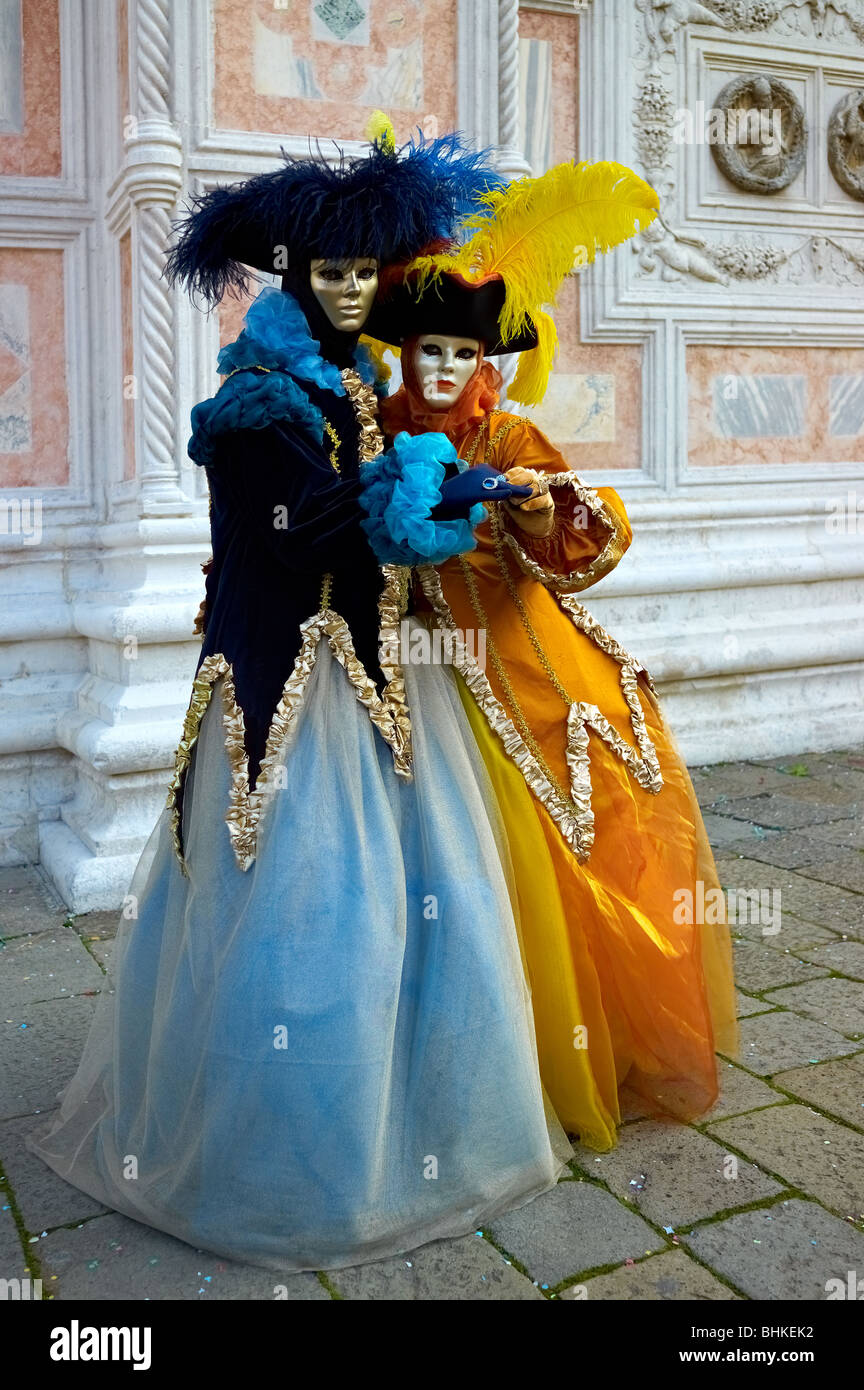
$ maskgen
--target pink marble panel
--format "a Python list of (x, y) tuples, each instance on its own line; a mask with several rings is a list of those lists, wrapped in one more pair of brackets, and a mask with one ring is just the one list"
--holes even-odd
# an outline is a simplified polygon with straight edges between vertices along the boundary
[[(642, 468), (642, 375), (643, 353), (640, 344), (583, 344), (579, 334), (579, 287), (577, 278), (570, 278), (562, 289), (554, 314), (559, 336), (559, 355), (552, 375), (564, 377), (592, 376), (613, 378), (614, 388), (609, 394), (614, 415), (611, 424), (612, 440), (567, 442), (553, 439), (572, 467), (582, 471), (597, 469)], [(537, 415), (537, 423), (543, 426), (542, 406)], [(556, 414), (560, 414), (561, 402), (556, 405)]]
[(214, 81), (214, 116), (218, 127), (340, 139), (361, 139), (370, 113), (379, 106), (389, 112), (401, 141), (417, 123), (442, 132), (456, 124), (456, 0), (305, 0), (212, 0), (215, 66)]
[(130, 91), (129, 50), (129, 13), (128, 0), (118, 0), (117, 9), (117, 52), (118, 74), (118, 162), (122, 161), (125, 131), (124, 124), (130, 113), (131, 96)]
[(61, 79), (58, 0), (26, 0), (22, 7), (22, 25), (20, 59), (23, 69), (23, 131), (0, 133), (0, 175), (20, 175), (31, 177), (59, 176), (62, 171), (60, 107), (61, 99)]
[[(859, 348), (783, 347), (693, 344), (686, 349), (689, 399), (688, 456), (691, 467), (715, 466), (860, 461), (864, 453), (864, 435), (832, 433), (832, 378), (854, 378), (862, 373), (862, 354)], [(790, 397), (801, 406), (798, 426), (791, 411), (775, 419), (767, 410), (763, 431), (757, 434), (751, 424), (742, 429), (741, 437), (730, 435), (729, 420), (734, 418), (734, 406), (718, 414), (718, 402), (736, 392), (749, 391), (758, 407), (761, 382), (765, 399), (779, 398), (784, 383), (788, 383)]]
[(69, 432), (65, 337), (63, 332), (64, 272), (63, 251), (0, 248), (0, 487), (64, 486), (69, 480), (68, 442)]
[(578, 19), (571, 16), (524, 10), (520, 14), (520, 37), (545, 41), (551, 45), (552, 163), (578, 158)]

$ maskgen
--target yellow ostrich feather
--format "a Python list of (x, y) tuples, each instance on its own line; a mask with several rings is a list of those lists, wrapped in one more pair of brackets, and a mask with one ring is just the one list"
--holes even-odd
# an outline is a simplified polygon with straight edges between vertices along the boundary
[(506, 295), (500, 325), (504, 342), (519, 333), (544, 303), (553, 303), (563, 280), (576, 263), (592, 262), (597, 252), (606, 252), (655, 220), (659, 205), (657, 193), (628, 167), (611, 161), (559, 164), (538, 178), (525, 178), (484, 194), (481, 208), (464, 221), (459, 233), (468, 237), (456, 252), (420, 257), (411, 263), (408, 274), (416, 274), (419, 292), (447, 270), (477, 281), (498, 274), (505, 281)]
[(396, 149), (395, 132), (393, 124), (389, 116), (381, 110), (377, 110), (372, 113), (367, 124), (365, 132), (366, 139), (378, 145), (385, 154), (394, 154)]
[(534, 312), (532, 317), (538, 334), (538, 343), (536, 347), (520, 354), (517, 370), (513, 381), (507, 390), (508, 399), (526, 405), (537, 405), (543, 400), (557, 349), (558, 338), (554, 320), (543, 310)]

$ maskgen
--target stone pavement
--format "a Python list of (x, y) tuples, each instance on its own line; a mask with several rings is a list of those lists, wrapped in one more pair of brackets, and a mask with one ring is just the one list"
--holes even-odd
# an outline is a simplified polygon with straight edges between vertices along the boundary
[(5, 1063), (0, 1092), (0, 1277), (42, 1277), (44, 1297), (63, 1299), (296, 1300), (361, 1299), (823, 1300), (827, 1281), (864, 1271), (864, 756), (864, 751), (714, 766), (693, 771), (724, 888), (736, 890), (735, 950), (742, 1035), (738, 1060), (719, 1059), (722, 1099), (698, 1125), (655, 1124), (629, 1108), (616, 1150), (603, 1156), (577, 1149), (570, 1173), (554, 1190), (474, 1236), (434, 1244), (406, 1256), (327, 1275), (279, 1274), (213, 1257), (109, 1211), (57, 1178), (23, 1147), (26, 1134), (43, 1121), (77, 1062), (114, 933), (116, 914), (96, 913), (70, 920), (36, 869), (13, 869), (0, 872), (0, 1015)]

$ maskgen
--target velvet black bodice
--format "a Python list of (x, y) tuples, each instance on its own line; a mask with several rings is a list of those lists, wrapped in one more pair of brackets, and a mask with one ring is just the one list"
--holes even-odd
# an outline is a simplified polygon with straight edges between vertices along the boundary
[(207, 623), (199, 664), (210, 654), (221, 653), (232, 666), (237, 699), (244, 715), (251, 787), (258, 774), (272, 718), (301, 646), (300, 624), (320, 610), (323, 575), (332, 573), (330, 604), (348, 623), (358, 657), (380, 691), (384, 682), (378, 663), (378, 598), (382, 589), (382, 572), (360, 524), (365, 515), (359, 504), (358, 426), (350, 399), (304, 381), (301, 388), (338, 434), (337, 472), (330, 458), (334, 440), (326, 433), (323, 444), (316, 444), (309, 433), (288, 420), (272, 420), (262, 428), (235, 429), (218, 437), (207, 471), (211, 502), (212, 568), (207, 577)]

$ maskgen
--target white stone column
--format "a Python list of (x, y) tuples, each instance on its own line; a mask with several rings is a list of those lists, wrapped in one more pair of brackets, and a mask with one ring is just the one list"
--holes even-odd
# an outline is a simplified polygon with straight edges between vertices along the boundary
[[(64, 588), (71, 628), (85, 643), (85, 669), (69, 705), (56, 716), (56, 745), (71, 756), (72, 794), (60, 805), (59, 816), (40, 825), (40, 852), (43, 865), (74, 912), (115, 907), (121, 902), (142, 849), (164, 804), (200, 641), (192, 634), (193, 620), (204, 587), (199, 565), (209, 552), (206, 501), (181, 486), (181, 458), (188, 430), (188, 408), (178, 401), (178, 352), (174, 294), (162, 276), (172, 223), (181, 190), (184, 151), (172, 102), (176, 8), (167, 0), (136, 0), (129, 13), (132, 65), (122, 165), (116, 170), (117, 128), (105, 121), (92, 131), (92, 165), (103, 170), (99, 195), (106, 219), (94, 233), (93, 278), (117, 280), (117, 238), (128, 227), (133, 244), (132, 299), (136, 479), (118, 484), (117, 437), (107, 422), (118, 404), (110, 401), (93, 452), (94, 493), (105, 513), (89, 544), (65, 555)], [(100, 334), (110, 367), (122, 353), (120, 301), (109, 295)], [(108, 5), (93, 16), (106, 52), (117, 37)], [(119, 389), (119, 372), (105, 372), (105, 393)]]
[(191, 510), (179, 484), (179, 463), (176, 446), (174, 372), (175, 364), (175, 331), (172, 293), (162, 276), (171, 230), (171, 221), (181, 188), (182, 147), (179, 134), (171, 115), (171, 0), (136, 0), (134, 16), (136, 61), (133, 78), (133, 128), (126, 143), (127, 193), (134, 207), (133, 230), (137, 251), (136, 304), (137, 315), (136, 370), (140, 385), (137, 441), (141, 515), (156, 515)]

